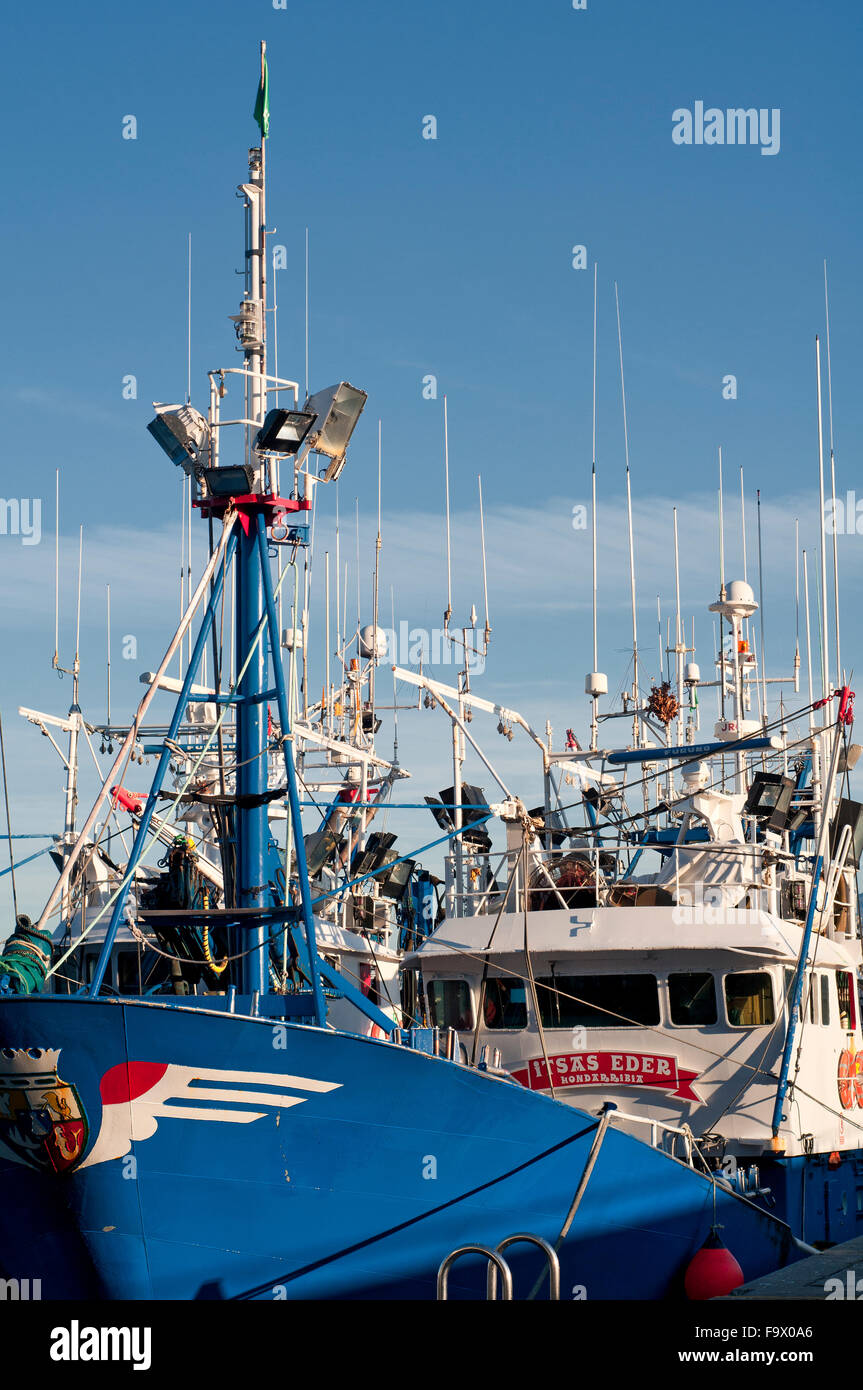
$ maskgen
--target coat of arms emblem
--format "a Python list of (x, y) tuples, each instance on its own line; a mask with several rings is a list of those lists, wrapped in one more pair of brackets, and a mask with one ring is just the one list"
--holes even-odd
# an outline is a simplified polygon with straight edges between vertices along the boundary
[(20, 1159), (37, 1168), (58, 1173), (71, 1169), (81, 1157), (87, 1144), (89, 1132), (86, 1115), (75, 1087), (59, 1077), (58, 1067), (59, 1051), (32, 1049), (0, 1049), (0, 1142)]

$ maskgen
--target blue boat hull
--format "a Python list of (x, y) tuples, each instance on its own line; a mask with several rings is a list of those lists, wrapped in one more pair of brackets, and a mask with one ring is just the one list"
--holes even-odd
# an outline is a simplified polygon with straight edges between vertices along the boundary
[[(0, 1088), (0, 1226), (0, 1267), (7, 1278), (41, 1278), (43, 1298), (434, 1298), (437, 1266), (450, 1251), (469, 1241), (493, 1246), (518, 1230), (557, 1240), (596, 1132), (597, 1118), (494, 1077), (390, 1043), (299, 1025), (142, 1001), (101, 1001), (45, 996), (0, 1001)], [(683, 1273), (713, 1225), (714, 1188), (710, 1179), (610, 1126), (561, 1257), (562, 1297), (657, 1299), (681, 1293)], [(717, 1221), (748, 1279), (798, 1258), (786, 1226), (751, 1203), (717, 1188)], [(507, 1252), (523, 1297), (542, 1265), (539, 1251), (516, 1245)], [(467, 1259), (452, 1270), (451, 1297), (482, 1292), (484, 1268)]]

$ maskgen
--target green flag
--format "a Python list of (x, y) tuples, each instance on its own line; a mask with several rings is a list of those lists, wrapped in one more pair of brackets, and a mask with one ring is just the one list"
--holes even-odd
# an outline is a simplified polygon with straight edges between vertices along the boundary
[(263, 70), (253, 114), (264, 138), (268, 137), (269, 127), (268, 71), (266, 56), (263, 60)]

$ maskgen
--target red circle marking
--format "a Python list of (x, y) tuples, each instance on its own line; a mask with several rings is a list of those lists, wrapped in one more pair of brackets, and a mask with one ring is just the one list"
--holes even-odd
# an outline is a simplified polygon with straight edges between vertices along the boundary
[(103, 1104), (116, 1104), (134, 1100), (149, 1091), (166, 1074), (168, 1064), (134, 1061), (119, 1063), (110, 1069), (101, 1077), (100, 1092)]

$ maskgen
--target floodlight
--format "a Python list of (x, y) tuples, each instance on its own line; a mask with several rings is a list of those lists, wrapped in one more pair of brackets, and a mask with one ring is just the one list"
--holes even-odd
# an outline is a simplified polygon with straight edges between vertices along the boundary
[(786, 828), (795, 787), (793, 780), (780, 774), (757, 771), (754, 776), (743, 809), (744, 816), (751, 816), (765, 824), (768, 830), (780, 833)]
[(267, 415), (257, 438), (256, 445), (259, 450), (284, 455), (289, 455), (297, 453), (303, 441), (316, 420), (316, 414), (311, 411), (294, 411), (282, 409), (272, 409)]
[(396, 841), (397, 835), (387, 832), (375, 832), (370, 835), (364, 849), (356, 852), (352, 861), (351, 870), (358, 877), (375, 872), (398, 857), (397, 852), (392, 848)]
[(146, 427), (175, 465), (182, 467), (189, 476), (198, 477), (209, 455), (210, 433), (208, 424), (204, 417), (191, 405), (154, 403), (155, 417)]
[(338, 478), (344, 466), (346, 449), (357, 422), (367, 400), (367, 394), (344, 381), (325, 389), (308, 398), (303, 411), (314, 412), (316, 420), (309, 436), (311, 447), (317, 452), (326, 455), (331, 461), (322, 476), (324, 481), (332, 481)]
[[(440, 792), (440, 801), (445, 812), (455, 825), (454, 808), (456, 804), (461, 804), (462, 840), (468, 843), (487, 849), (491, 847), (491, 841), (483, 827), (472, 828), (477, 821), (483, 822), (489, 817), (485, 794), (482, 788), (464, 782), (461, 787), (460, 803), (456, 802), (454, 786)], [(429, 798), (425, 798), (437, 820), (438, 813)]]
[(842, 830), (846, 824), (852, 827), (852, 844), (845, 864), (859, 867), (863, 846), (863, 805), (850, 799), (840, 798), (830, 829), (830, 854), (832, 859), (836, 854)]
[(416, 865), (416, 861), (411, 859), (403, 859), (400, 863), (394, 864), (377, 878), (380, 893), (385, 897), (400, 901), (405, 894)]
[(232, 497), (245, 496), (253, 491), (255, 471), (250, 465), (238, 465), (203, 469), (202, 475), (210, 497)]

